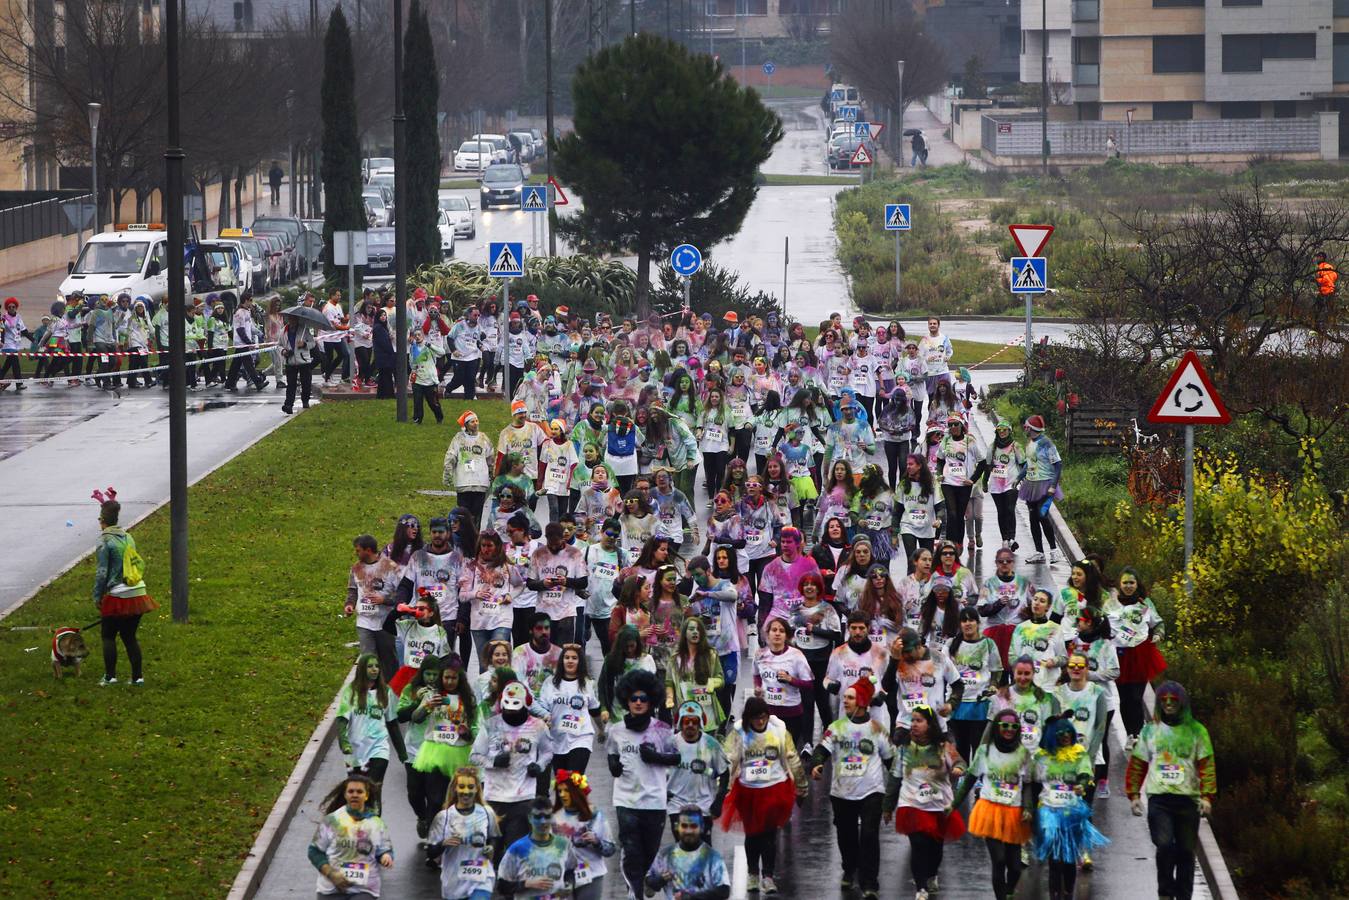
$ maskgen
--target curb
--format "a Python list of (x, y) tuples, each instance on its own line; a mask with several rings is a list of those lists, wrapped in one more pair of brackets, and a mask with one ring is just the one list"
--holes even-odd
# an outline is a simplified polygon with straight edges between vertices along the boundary
[[(1199, 823), (1197, 857), (1212, 895), (1217, 900), (1241, 900), (1208, 818), (1200, 818)], [(1058, 540), (1072, 559), (1081, 559), (1084, 555), (1080, 545), (1070, 529), (1058, 505), (1054, 503), (1051, 507), (1050, 519)], [(1156, 701), (1150, 684), (1146, 689), (1145, 698), (1151, 703)], [(1121, 721), (1116, 717), (1117, 726)]]
[(260, 830), (227, 895), (227, 900), (243, 900), (254, 896), (264, 877), (285, 831), (285, 826), (304, 796), (336, 735), (336, 714), (338, 699), (355, 674), (354, 665), (308, 741), (282, 791)]

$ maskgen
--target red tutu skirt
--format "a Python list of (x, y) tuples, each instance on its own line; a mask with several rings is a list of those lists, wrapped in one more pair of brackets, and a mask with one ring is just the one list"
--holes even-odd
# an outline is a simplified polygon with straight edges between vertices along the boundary
[(1153, 681), (1166, 671), (1167, 663), (1153, 641), (1149, 640), (1134, 647), (1122, 649), (1119, 654), (1120, 673), (1118, 682), (1128, 684), (1148, 683)]
[(760, 834), (782, 827), (790, 820), (796, 797), (795, 783), (789, 778), (777, 784), (761, 788), (749, 788), (737, 780), (732, 784), (725, 801), (721, 822), (723, 830), (729, 831), (738, 826), (748, 836)]
[(111, 594), (105, 594), (100, 603), (99, 608), (102, 617), (118, 617), (136, 615), (140, 615), (158, 608), (158, 604), (148, 595), (144, 595), (133, 597), (118, 597)]
[(400, 667), (388, 684), (389, 688), (393, 691), (396, 696), (401, 694), (403, 690), (415, 677), (419, 673), (419, 668), (405, 665)]
[(994, 625), (985, 629), (983, 634), (994, 642), (999, 651), (1004, 671), (1010, 670), (1008, 655), (1011, 639), (1015, 628), (1014, 624)]
[(965, 834), (966, 830), (965, 822), (959, 810), (953, 810), (949, 813), (940, 813), (920, 810), (909, 807), (899, 807), (895, 812), (895, 828), (897, 833), (906, 834), (921, 833), (941, 842), (954, 842)]

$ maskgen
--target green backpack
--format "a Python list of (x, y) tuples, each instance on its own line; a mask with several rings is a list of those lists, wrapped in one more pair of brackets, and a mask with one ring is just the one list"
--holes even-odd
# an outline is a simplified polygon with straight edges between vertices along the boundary
[(122, 583), (131, 587), (143, 583), (145, 567), (145, 562), (143, 558), (138, 552), (133, 538), (128, 533), (123, 550), (122, 571)]

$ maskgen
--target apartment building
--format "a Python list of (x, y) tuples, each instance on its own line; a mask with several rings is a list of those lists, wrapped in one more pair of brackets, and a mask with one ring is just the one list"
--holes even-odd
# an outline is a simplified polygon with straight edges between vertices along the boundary
[(1349, 123), (1349, 77), (1349, 0), (1021, 0), (1022, 30), (1021, 77), (1026, 82), (1039, 83), (1044, 36), (1049, 37), (1050, 77), (1057, 103), (1071, 104), (1077, 120), (1125, 121), (1131, 113), (1134, 121), (1309, 117), (1319, 111), (1341, 110)]

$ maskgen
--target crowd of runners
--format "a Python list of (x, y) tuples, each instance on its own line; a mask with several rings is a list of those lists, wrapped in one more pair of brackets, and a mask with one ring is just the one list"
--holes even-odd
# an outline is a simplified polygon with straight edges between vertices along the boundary
[[(718, 898), (730, 896), (730, 867), (710, 842), (714, 829), (743, 832), (750, 893), (777, 894), (780, 833), (810, 791), (828, 792), (837, 833), (840, 890), (871, 899), (908, 881), (919, 900), (939, 892), (941, 879), (986, 882), (999, 900), (1012, 897), (1025, 866), (1043, 864), (1053, 900), (1065, 900), (1107, 839), (1093, 826), (1093, 809), (1109, 796), (1110, 724), (1118, 711), (1127, 738), (1124, 794), (1156, 843), (1159, 897), (1190, 897), (1198, 824), (1216, 790), (1211, 744), (1179, 685), (1162, 681), (1164, 622), (1132, 568), (1106, 573), (1096, 557), (1072, 560), (1068, 583), (1056, 587), (1044, 562), (1062, 559), (1051, 520), (1062, 463), (1039, 415), (1018, 424), (994, 419), (987, 441), (974, 421), (977, 395), (935, 318), (916, 339), (899, 327), (829, 319), (812, 338), (798, 325), (736, 315), (587, 324), (560, 309), (545, 317), (531, 301), (512, 311), (499, 335), (493, 306), (447, 323), (448, 369), (426, 371), (426, 381), (492, 386), (502, 342), (512, 377), (511, 423), (488, 436), (473, 411), (463, 412), (445, 455), (443, 479), (458, 501), (442, 518), (401, 517), (390, 541), (357, 535), (343, 611), (354, 618), (361, 654), (338, 704), (339, 743), (350, 774), (332, 792), (309, 850), (320, 895), (379, 896), (381, 868), (424, 864), (438, 869), (443, 898), (601, 896), (605, 879), (623, 878), (629, 897)], [(942, 872), (943, 846), (968, 834), (987, 844), (989, 871)], [(880, 857), (881, 828), (894, 828), (910, 841), (908, 873)], [(415, 817), (419, 847), (393, 847), (384, 819)], [(380, 796), (392, 760), (406, 768), (407, 798)], [(587, 776), (594, 754), (613, 779), (607, 797), (592, 792)], [(974, 561), (985, 540), (997, 542), (993, 572), (981, 578)], [(984, 494), (991, 494), (997, 522), (983, 526)]]

